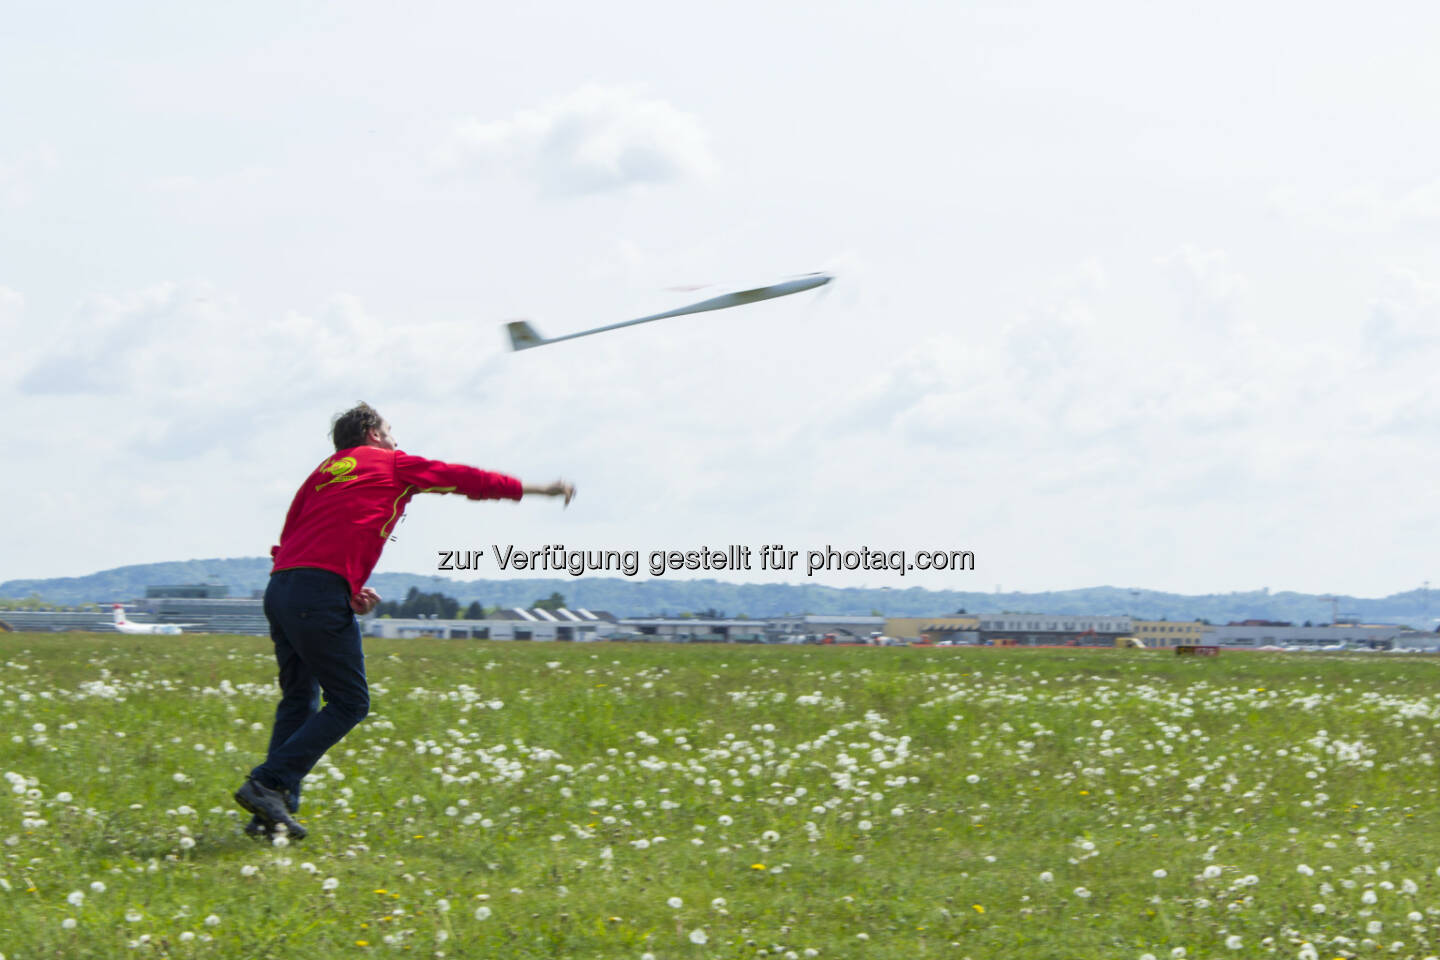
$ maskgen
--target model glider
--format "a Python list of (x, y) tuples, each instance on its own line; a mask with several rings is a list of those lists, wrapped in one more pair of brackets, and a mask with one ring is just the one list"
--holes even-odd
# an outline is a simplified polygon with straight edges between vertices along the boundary
[(834, 278), (829, 274), (817, 273), (775, 284), (730, 293), (664, 312), (582, 331), (549, 338), (542, 337), (527, 321), (512, 321), (506, 325), (512, 349), (517, 351), (662, 319), (728, 308), (788, 295), (823, 286)]

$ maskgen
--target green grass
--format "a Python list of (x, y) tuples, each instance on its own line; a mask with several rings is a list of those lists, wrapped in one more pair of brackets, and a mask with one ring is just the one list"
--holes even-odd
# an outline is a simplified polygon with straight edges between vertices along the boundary
[(577, 957), (1087, 958), (1309, 956), (1431, 957), (1440, 952), (1439, 661), (1427, 658), (1230, 653), (1209, 661), (1156, 652), (367, 641), (373, 712), (309, 777), (302, 817), (312, 836), (279, 848), (245, 838), (231, 794), (261, 756), (276, 695), (268, 641), (258, 638), (0, 634), (0, 953), (7, 957)]

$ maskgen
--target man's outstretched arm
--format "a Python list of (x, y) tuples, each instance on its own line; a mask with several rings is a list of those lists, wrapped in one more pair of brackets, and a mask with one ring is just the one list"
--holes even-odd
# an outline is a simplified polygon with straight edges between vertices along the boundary
[(575, 485), (562, 480), (556, 480), (549, 484), (542, 485), (522, 483), (522, 491), (526, 494), (534, 494), (548, 496), (564, 496), (564, 506), (568, 506), (575, 494)]
[(560, 479), (547, 484), (526, 483), (515, 477), (481, 470), (469, 466), (436, 461), (396, 451), (396, 468), (397, 478), (418, 488), (419, 492), (455, 492), (474, 499), (519, 499), (526, 494), (564, 498), (564, 505), (568, 506), (575, 493), (574, 485)]

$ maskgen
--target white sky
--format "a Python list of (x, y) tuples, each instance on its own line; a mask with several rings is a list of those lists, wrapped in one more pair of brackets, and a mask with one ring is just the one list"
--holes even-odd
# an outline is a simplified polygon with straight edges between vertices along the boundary
[[(1430, 4), (1048, 2), (729, 4), (703, 12), (678, 4), (49, 4), (7, 4), (0, 56), (0, 407), (6, 415), (0, 579), (81, 574), (132, 562), (266, 554), (298, 482), (326, 453), (329, 416), (364, 398), (386, 413), (404, 450), (544, 480), (563, 474), (581, 488), (573, 507), (419, 498), (378, 570), (434, 572), (437, 550), (501, 545), (657, 549), (729, 544), (975, 550), (978, 571), (960, 576), (860, 572), (815, 578), (827, 584), (1033, 590), (1112, 584), (1195, 593), (1259, 587), (1381, 595), (1436, 580), (1440, 312), (1440, 7)], [(822, 268), (838, 273), (833, 291), (685, 318), (513, 355), (502, 346), (502, 321), (528, 316), (543, 333), (564, 333), (713, 295), (732, 282), (769, 281)]]

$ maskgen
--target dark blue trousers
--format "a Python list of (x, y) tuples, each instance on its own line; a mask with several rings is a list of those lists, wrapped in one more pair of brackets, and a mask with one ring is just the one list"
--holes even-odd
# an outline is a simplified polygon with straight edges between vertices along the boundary
[(279, 673), (280, 698), (265, 762), (253, 769), (250, 777), (269, 787), (290, 792), (292, 810), (298, 807), (301, 782), (323, 755), (368, 714), (369, 699), (360, 629), (349, 603), (350, 590), (345, 578), (331, 572), (308, 567), (272, 573), (264, 598), (264, 610), (269, 621)]

